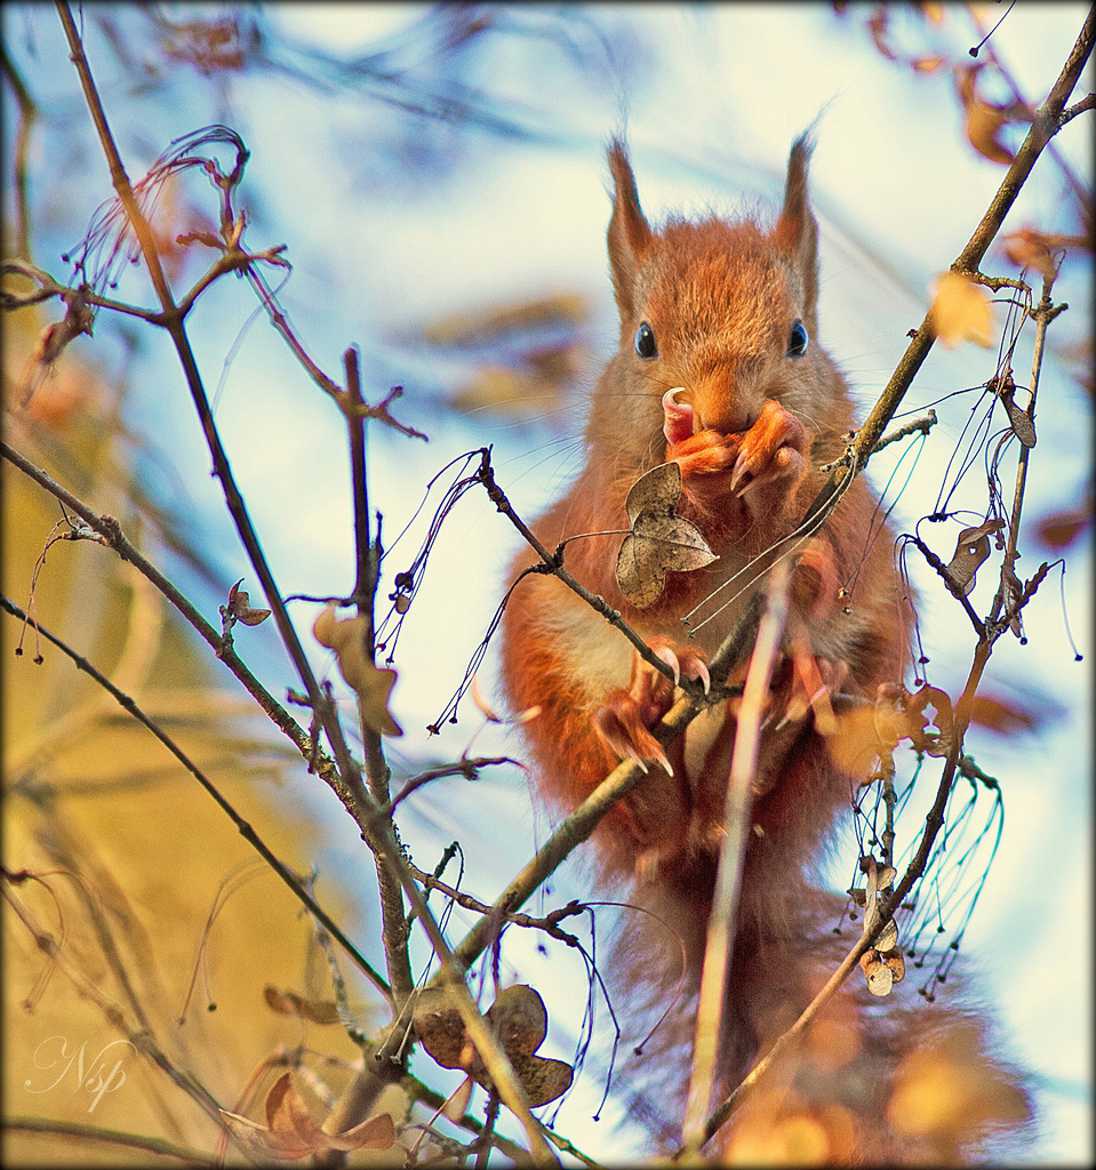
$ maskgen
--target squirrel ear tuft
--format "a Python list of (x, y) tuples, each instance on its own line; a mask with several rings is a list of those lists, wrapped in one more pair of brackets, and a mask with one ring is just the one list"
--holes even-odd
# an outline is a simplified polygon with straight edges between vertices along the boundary
[(608, 230), (608, 249), (615, 295), (622, 318), (631, 316), (634, 309), (634, 291), (636, 274), (643, 255), (652, 240), (652, 233), (641, 207), (634, 175), (629, 160), (626, 146), (620, 138), (613, 138), (608, 149), (608, 160), (614, 186), (614, 206)]
[(775, 243), (791, 256), (803, 282), (805, 303), (803, 313), (813, 319), (816, 309), (818, 274), (817, 241), (818, 235), (817, 224), (810, 207), (808, 187), (809, 160), (815, 147), (809, 129), (793, 143), (789, 159), (785, 189), (784, 204), (774, 232)]

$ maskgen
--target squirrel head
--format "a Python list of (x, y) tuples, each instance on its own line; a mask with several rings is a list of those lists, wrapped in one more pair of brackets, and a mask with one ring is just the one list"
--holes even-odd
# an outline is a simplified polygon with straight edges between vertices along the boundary
[(655, 230), (645, 218), (625, 143), (614, 139), (607, 153), (613, 184), (613, 209), (608, 231), (608, 249), (613, 286), (620, 317), (620, 345), (606, 375), (610, 396), (621, 400), (603, 404), (595, 432), (615, 418), (617, 431), (634, 421), (642, 432), (648, 419), (661, 428), (661, 395), (676, 385), (685, 388), (680, 398), (692, 406), (696, 430), (709, 427), (728, 434), (748, 429), (768, 397), (807, 417), (824, 417), (838, 375), (815, 341), (817, 318), (817, 226), (808, 201), (808, 164), (813, 145), (806, 133), (791, 148), (782, 209), (771, 230), (749, 217), (731, 221), (713, 215), (693, 222), (673, 215)]

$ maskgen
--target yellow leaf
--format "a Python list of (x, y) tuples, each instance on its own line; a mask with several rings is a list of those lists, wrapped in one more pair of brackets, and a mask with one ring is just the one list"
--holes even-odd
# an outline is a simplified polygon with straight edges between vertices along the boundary
[(985, 289), (958, 273), (950, 272), (939, 275), (935, 284), (931, 314), (933, 327), (940, 341), (950, 349), (967, 339), (983, 347), (991, 347), (993, 339), (993, 314), (989, 296)]
[(377, 667), (365, 649), (366, 618), (360, 616), (343, 620), (336, 619), (335, 605), (327, 605), (315, 621), (313, 627), (313, 635), (319, 643), (335, 651), (341, 673), (346, 682), (358, 693), (361, 703), (362, 718), (368, 727), (384, 735), (395, 737), (403, 735), (402, 729), (388, 710), (389, 698), (397, 677), (397, 671)]

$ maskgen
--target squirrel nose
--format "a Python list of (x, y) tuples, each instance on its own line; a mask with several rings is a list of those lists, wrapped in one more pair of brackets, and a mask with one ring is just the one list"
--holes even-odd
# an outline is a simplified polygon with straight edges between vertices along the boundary
[(743, 400), (724, 385), (700, 387), (691, 397), (695, 414), (694, 426), (696, 431), (711, 429), (724, 434), (734, 434), (741, 433), (748, 429), (757, 413), (749, 402)]

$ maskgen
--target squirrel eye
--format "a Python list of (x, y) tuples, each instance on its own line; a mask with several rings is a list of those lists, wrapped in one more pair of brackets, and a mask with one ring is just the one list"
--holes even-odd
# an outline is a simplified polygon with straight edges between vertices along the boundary
[(801, 320), (796, 320), (791, 329), (787, 352), (788, 356), (795, 357), (803, 356), (807, 350), (809, 339), (806, 329)]
[(649, 359), (657, 355), (657, 347), (653, 331), (647, 322), (642, 322), (637, 330), (634, 341), (636, 353), (642, 358)]

